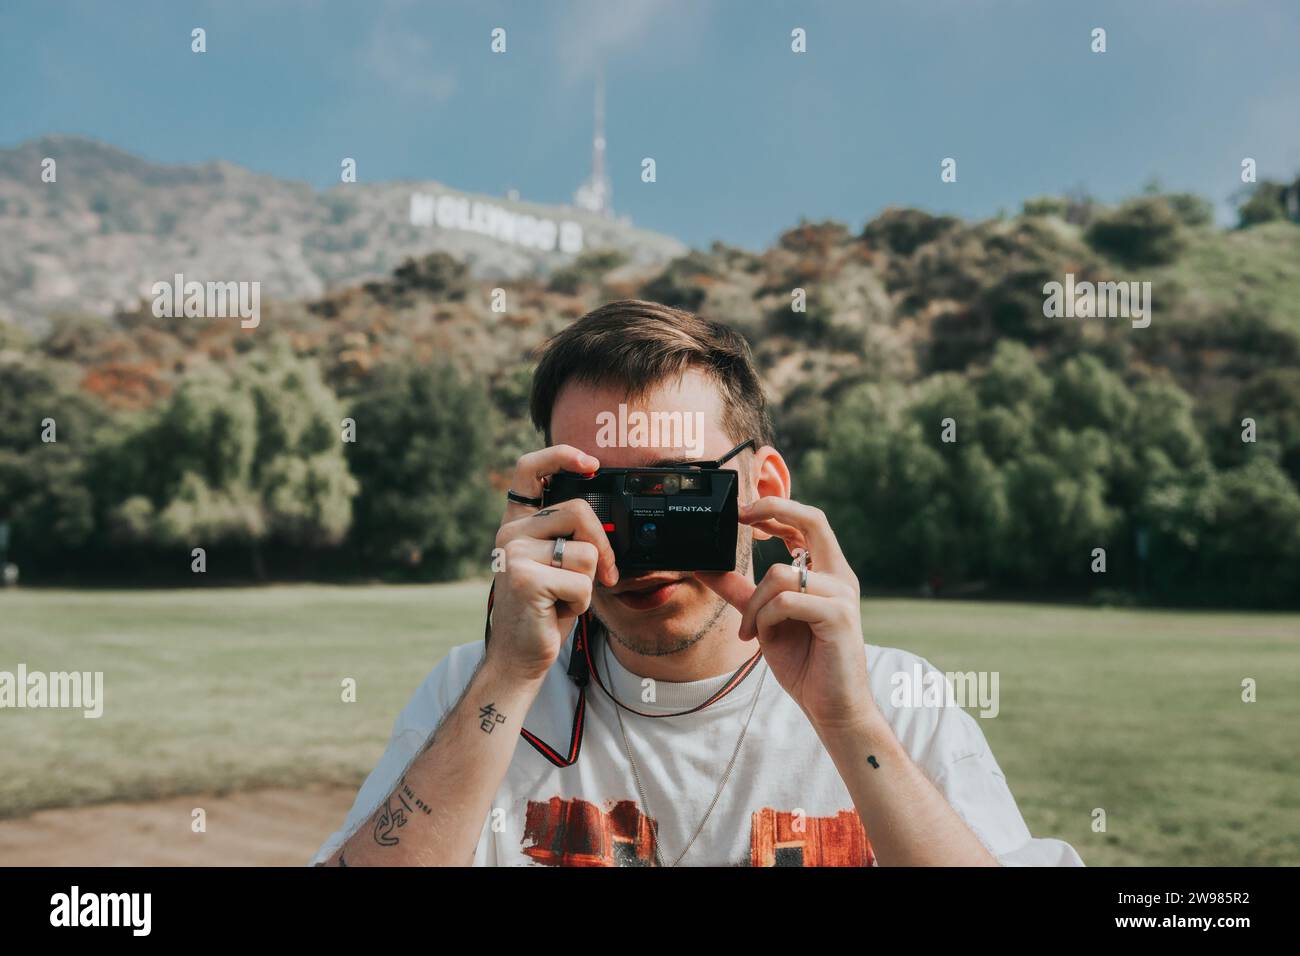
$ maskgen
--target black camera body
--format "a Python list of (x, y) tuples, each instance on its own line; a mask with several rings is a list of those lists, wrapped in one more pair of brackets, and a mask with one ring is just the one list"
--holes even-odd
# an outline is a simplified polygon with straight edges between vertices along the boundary
[(587, 500), (611, 541), (620, 575), (660, 571), (734, 571), (738, 528), (738, 474), (735, 470), (688, 468), (603, 468), (588, 476), (564, 471), (552, 476), (542, 495), (545, 506), (576, 498)]

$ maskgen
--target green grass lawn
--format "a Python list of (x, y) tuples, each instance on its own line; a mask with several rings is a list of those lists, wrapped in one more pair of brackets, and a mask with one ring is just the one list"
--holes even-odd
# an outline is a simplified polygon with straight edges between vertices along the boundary
[[(430, 587), (290, 587), (137, 592), (15, 591), (0, 593), (0, 669), (105, 671), (105, 714), (89, 721), (77, 711), (0, 710), (0, 816), (97, 801), (326, 781), (357, 784), (380, 756), (397, 713), (424, 676), (451, 646), (481, 637), (485, 582)], [(1038, 605), (872, 600), (863, 605), (867, 640), (914, 650), (945, 671), (990, 670), (1000, 673), (1000, 715), (979, 721), (1035, 834), (1058, 836), (1074, 844), (1088, 864), (1300, 864), (1300, 784), (1295, 757), (1300, 711), (1300, 616), (1112, 610)], [(1258, 703), (1241, 702), (1241, 680), (1258, 681)], [(357, 682), (357, 703), (341, 702), (341, 682), (350, 677)], [(1094, 807), (1107, 811), (1107, 833), (1090, 829)]]

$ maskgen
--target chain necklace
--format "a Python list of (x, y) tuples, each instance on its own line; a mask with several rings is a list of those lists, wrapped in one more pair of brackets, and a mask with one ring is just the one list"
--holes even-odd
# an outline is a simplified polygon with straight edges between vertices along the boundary
[[(765, 661), (749, 712), (743, 725), (734, 750), (722, 776), (715, 794), (694, 833), (681, 852), (672, 864), (674, 868), (678, 866), (701, 833), (718, 802), (732, 772), (755, 711), (767, 672), (767, 666)], [(645, 816), (650, 817), (648, 804), (625, 728), (620, 707), (616, 706), (615, 711), (628, 759), (641, 802), (641, 809)], [(651, 829), (653, 848), (657, 867), (664, 867), (659, 845), (658, 828), (657, 822)], [(609, 658), (609, 642), (607, 637), (603, 646), (607, 676), (612, 688), (613, 680)]]

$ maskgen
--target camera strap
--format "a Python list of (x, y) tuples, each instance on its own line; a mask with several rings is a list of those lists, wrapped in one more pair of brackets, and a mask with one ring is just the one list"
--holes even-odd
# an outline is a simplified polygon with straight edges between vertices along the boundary
[[(551, 763), (560, 768), (572, 766), (577, 761), (582, 743), (585, 718), (585, 700), (587, 680), (590, 664), (588, 641), (590, 612), (586, 612), (580, 616), (574, 631), (574, 645), (572, 649), (568, 674), (578, 686), (578, 696), (573, 718), (570, 739), (567, 752), (562, 753), (522, 726), (519, 735)], [(495, 580), (489, 590), (484, 638), (484, 651), (485, 655), (491, 632), (491, 615), (494, 602)]]
[(752, 672), (762, 658), (761, 649), (739, 667), (720, 688), (699, 705), (686, 710), (670, 713), (650, 713), (637, 710), (622, 703), (601, 681), (598, 670), (592, 666), (590, 659), (590, 643), (584, 639), (583, 643), (588, 649), (587, 658), (587, 667), (597, 684), (618, 708), (640, 716), (651, 718), (678, 717), (696, 713), (706, 708), (731, 692)]
[[(591, 635), (595, 629), (593, 614), (588, 610), (579, 616), (573, 632), (573, 642), (567, 674), (579, 688), (567, 752), (562, 753), (522, 726), (519, 735), (548, 761), (561, 768), (572, 766), (578, 758), (584, 733), (587, 685), (592, 678), (616, 706), (639, 716), (654, 718), (685, 716), (703, 710), (735, 689), (756, 667), (762, 656), (761, 649), (738, 668), (718, 690), (702, 703), (685, 711), (663, 714), (648, 713), (636, 710), (621, 703), (602, 682), (591, 658)], [(489, 590), (484, 638), (485, 655), (491, 632), (491, 614), (494, 602), (495, 580)]]

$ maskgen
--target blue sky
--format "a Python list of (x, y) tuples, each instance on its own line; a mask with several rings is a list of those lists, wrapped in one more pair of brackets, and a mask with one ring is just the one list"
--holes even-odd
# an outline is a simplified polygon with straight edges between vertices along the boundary
[[(527, 199), (562, 203), (589, 171), (593, 84), (602, 65), (607, 79), (609, 152), (616, 208), (639, 224), (702, 246), (714, 240), (760, 249), (801, 218), (836, 218), (857, 228), (886, 205), (909, 205), (976, 218), (1016, 210), (1025, 197), (1083, 187), (1106, 201), (1134, 194), (1152, 179), (1214, 199), (1225, 219), (1243, 156), (1256, 158), (1261, 176), (1292, 178), (1300, 169), (1300, 4), (1292, 0), (1132, 0), (1078, 3), (1061, 0), (830, 0), (794, 3), (777, 0), (229, 0), (223, 2), (6, 0), (0, 4), (0, 146), (51, 133), (85, 134), (161, 162), (219, 159), (322, 187), (337, 181), (341, 157), (356, 157), (360, 180), (437, 179), (457, 188), (500, 195), (513, 186)], [(206, 28), (208, 53), (190, 53), (190, 29)], [(507, 29), (508, 53), (490, 53), (490, 30)], [(958, 182), (940, 183), (942, 158), (957, 158)], [(808, 31), (808, 53), (789, 51), (793, 27)], [(639, 181), (644, 156), (657, 161), (658, 183)], [(1091, 53), (1093, 27), (1106, 28), (1108, 52)]]

